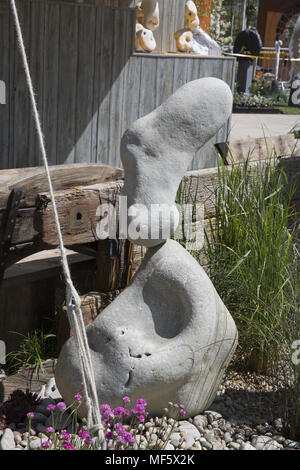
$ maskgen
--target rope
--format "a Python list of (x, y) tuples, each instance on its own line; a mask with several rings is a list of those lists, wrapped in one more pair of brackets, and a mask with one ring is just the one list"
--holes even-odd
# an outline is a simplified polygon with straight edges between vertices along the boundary
[[(258, 56), (246, 54), (232, 53), (227, 52), (223, 51), (223, 55), (231, 56), (235, 57), (239, 57), (247, 59), (253, 59), (270, 60), (270, 57)], [(280, 60), (283, 61), (287, 61), (296, 62), (300, 61), (300, 58), (285, 58), (281, 57)], [(275, 53), (275, 51), (271, 51), (269, 52), (263, 51), (264, 54), (269, 53)]]
[(15, 0), (10, 0), (17, 36), (18, 44), (22, 58), (32, 108), (33, 116), (37, 132), (40, 149), (48, 182), (54, 217), (60, 250), (62, 267), (66, 285), (67, 311), (68, 317), (74, 338), (76, 342), (79, 355), (85, 396), (88, 410), (87, 423), (89, 431), (93, 434), (98, 434), (99, 443), (103, 450), (105, 443), (104, 431), (101, 418), (93, 368), (88, 342), (81, 309), (81, 300), (74, 286), (72, 281), (60, 225), (53, 187), (50, 174), (45, 145), (44, 136), (42, 130), (30, 72), (22, 33), (17, 10)]

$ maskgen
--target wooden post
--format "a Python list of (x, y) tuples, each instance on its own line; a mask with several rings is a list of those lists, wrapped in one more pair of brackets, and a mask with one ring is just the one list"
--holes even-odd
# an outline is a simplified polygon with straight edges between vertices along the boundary
[(99, 292), (105, 293), (117, 290), (120, 290), (126, 287), (131, 278), (132, 266), (132, 261), (133, 245), (127, 240), (113, 240), (107, 239), (98, 242), (97, 263), (96, 283), (96, 287)]

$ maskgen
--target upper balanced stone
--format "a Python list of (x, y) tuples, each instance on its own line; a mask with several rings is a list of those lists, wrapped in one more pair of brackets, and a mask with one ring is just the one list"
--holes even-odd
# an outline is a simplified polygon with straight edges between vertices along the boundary
[[(154, 111), (133, 123), (123, 136), (121, 143), (121, 156), (125, 172), (125, 181), (123, 193), (128, 197), (128, 238), (134, 243), (147, 246), (155, 246), (174, 235), (179, 221), (179, 214), (174, 203), (180, 182), (198, 150), (210, 140), (227, 121), (232, 111), (232, 93), (227, 84), (221, 80), (214, 78), (204, 78), (187, 83), (175, 92), (169, 99)], [(158, 213), (166, 211), (166, 215), (161, 217)]]
[[(149, 249), (141, 266), (131, 283), (87, 328), (88, 341), (92, 357), (98, 395), (100, 403), (108, 403), (112, 406), (120, 406), (123, 396), (130, 396), (133, 400), (142, 397), (149, 403), (148, 412), (155, 414), (160, 414), (169, 401), (184, 405), (188, 416), (198, 415), (212, 403), (226, 367), (236, 347), (237, 335), (235, 324), (208, 277), (197, 261), (178, 243), (169, 240), (162, 245)], [(56, 383), (65, 401), (72, 404), (75, 394), (82, 389), (82, 380), (76, 344), (73, 337), (67, 341), (62, 350), (56, 368)], [(84, 405), (79, 411), (83, 417), (86, 412)]]

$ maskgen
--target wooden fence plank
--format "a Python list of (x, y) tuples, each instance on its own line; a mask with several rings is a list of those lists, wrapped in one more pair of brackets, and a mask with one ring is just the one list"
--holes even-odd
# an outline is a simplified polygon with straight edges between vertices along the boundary
[[(29, 64), (34, 90), (39, 90), (39, 92), (36, 96), (37, 105), (41, 116), (43, 117), (44, 101), (43, 93), (44, 89), (43, 85), (44, 69), (45, 34), (45, 3), (40, 2), (30, 9), (30, 15), (29, 22), (30, 26), (29, 35)], [(29, 166), (36, 166), (42, 164), (42, 158), (39, 146), (35, 124), (32, 116), (32, 112), (30, 107), (29, 116), (29, 126), (28, 161)]]
[(113, 30), (113, 13), (108, 9), (104, 9), (102, 12), (102, 18), (101, 27), (102, 31), (101, 54), (101, 61), (99, 65), (100, 68), (101, 78), (99, 85), (100, 89), (100, 99), (98, 115), (98, 128), (97, 161), (105, 162), (109, 161), (109, 140), (110, 118), (109, 120), (110, 112), (110, 103), (111, 93), (109, 93), (110, 84), (112, 83), (112, 73), (113, 55), (111, 52), (111, 48), (112, 42), (111, 33)]
[[(24, 148), (27, 153), (29, 150), (29, 128), (31, 120), (28, 93), (23, 65), (20, 54), (15, 54), (14, 90), (10, 91), (14, 93), (13, 135), (12, 133), (9, 138), (13, 139), (13, 149), (14, 153), (13, 158), (13, 167), (19, 167), (28, 166), (28, 152), (26, 156), (26, 165), (24, 165)], [(30, 26), (30, 16), (31, 2), (18, 1), (17, 4), (21, 26), (23, 30), (24, 43), (27, 51), (29, 50)]]
[(76, 100), (78, 56), (78, 8), (75, 8), (71, 5), (65, 4), (61, 4), (60, 9), (60, 31), (59, 54), (59, 77), (58, 100), (58, 110), (57, 149), (57, 153), (59, 157), (59, 163), (70, 163), (74, 162), (75, 148), (75, 126)]
[(0, 44), (4, 45), (1, 50), (0, 71), (0, 80), (4, 82), (5, 86), (5, 104), (0, 101), (0, 149), (1, 155), (0, 164), (0, 168), (8, 168), (9, 164), (9, 118), (10, 104), (9, 100), (10, 92), (9, 94), (10, 84), (9, 76), (10, 66), (10, 51), (9, 18), (8, 9), (0, 9)]
[(58, 159), (57, 146), (58, 116), (58, 104), (59, 76), (59, 35), (60, 13), (60, 9), (57, 5), (46, 3), (45, 34), (44, 67), (44, 75), (43, 94), (44, 98), (43, 111), (43, 128), (46, 139), (46, 144), (49, 164), (54, 165), (59, 163)]
[(76, 107), (75, 118), (76, 122), (75, 135), (75, 151), (74, 160), (76, 163), (85, 162), (92, 157), (92, 127), (94, 80), (95, 52), (95, 7), (78, 9), (79, 20), (78, 41), (78, 56), (77, 79), (76, 102)]

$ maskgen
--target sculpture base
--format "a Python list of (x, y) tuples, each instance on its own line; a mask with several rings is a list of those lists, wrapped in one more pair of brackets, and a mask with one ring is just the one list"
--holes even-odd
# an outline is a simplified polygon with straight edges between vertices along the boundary
[[(149, 249), (139, 270), (127, 288), (96, 319), (87, 329), (88, 340), (96, 379), (97, 390), (100, 404), (107, 403), (114, 407), (121, 405), (123, 396), (130, 396), (133, 400), (142, 397), (149, 403), (148, 412), (158, 416), (169, 401), (184, 405), (188, 417), (197, 415), (209, 407), (213, 401), (225, 370), (235, 350), (237, 343), (237, 331), (234, 322), (207, 275), (195, 259), (177, 242), (169, 240), (161, 246)], [(82, 390), (78, 353), (73, 337), (64, 346), (60, 355), (55, 373), (56, 383), (65, 401), (69, 404), (74, 401), (74, 395)], [(80, 408), (81, 417), (86, 414), (84, 406)]]

